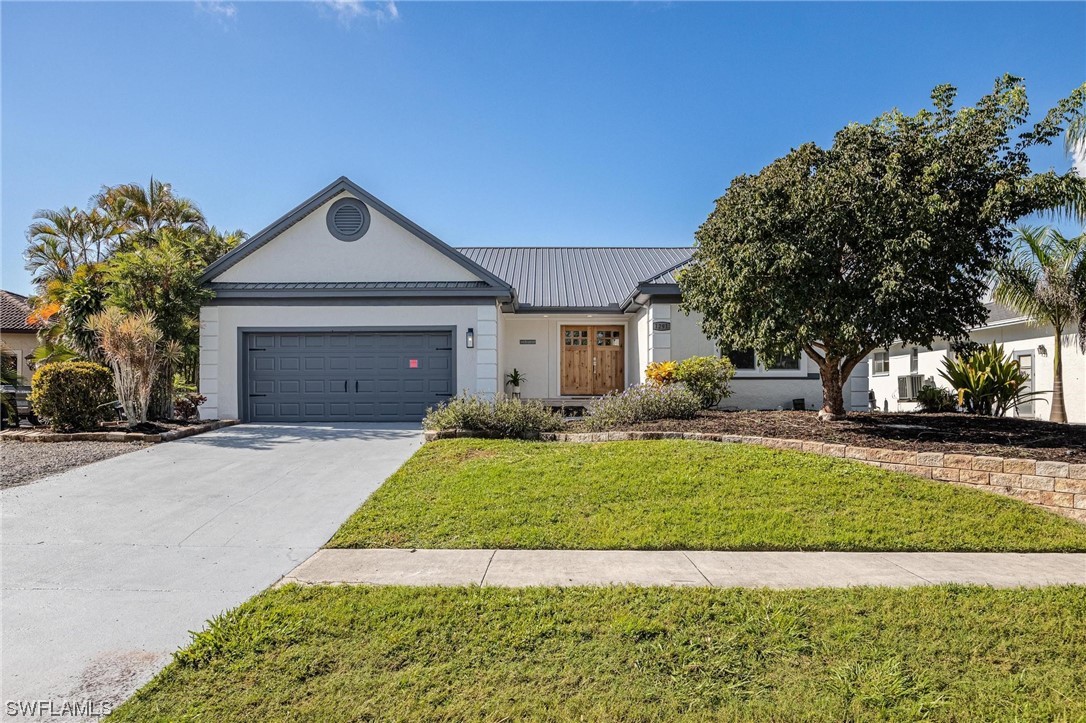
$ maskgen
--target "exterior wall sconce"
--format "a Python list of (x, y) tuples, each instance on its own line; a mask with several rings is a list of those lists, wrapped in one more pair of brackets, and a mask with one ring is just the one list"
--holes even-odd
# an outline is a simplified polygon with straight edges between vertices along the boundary
[(475, 334), (473, 328), (468, 328), (466, 334), (466, 347), (470, 349), (475, 347)]
[(1047, 357), (1048, 354), (1046, 346), (1042, 344), (1038, 346), (1038, 351), (1039, 355), (1043, 357)]

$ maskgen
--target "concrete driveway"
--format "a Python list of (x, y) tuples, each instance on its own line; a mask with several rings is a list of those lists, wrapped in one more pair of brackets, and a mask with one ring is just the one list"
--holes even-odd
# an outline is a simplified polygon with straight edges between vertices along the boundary
[(122, 701), (170, 660), (170, 654), (209, 618), (240, 603), (279, 579), (321, 546), (358, 505), (419, 447), (422, 434), (417, 425), (240, 425), (105, 460), (2, 493), (2, 560), (2, 675), (4, 716), (11, 715), (11, 701)]

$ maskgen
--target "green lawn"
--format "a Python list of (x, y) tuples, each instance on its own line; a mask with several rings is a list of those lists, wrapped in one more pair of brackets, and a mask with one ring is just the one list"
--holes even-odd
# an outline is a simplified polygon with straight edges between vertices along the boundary
[(1011, 499), (827, 457), (741, 445), (711, 444), (679, 440), (569, 444), (461, 439), (426, 444), (348, 520), (328, 544), (332, 547), (611, 549), (1034, 551), (1086, 550), (1086, 526)]
[(1086, 719), (1086, 587), (1008, 590), (968, 587), (786, 591), (640, 588), (440, 588), (293, 586), (266, 592), (218, 620), (157, 677), (117, 711), (111, 721), (406, 720), (749, 720), (754, 721), (933, 720), (956, 721), (1076, 721)]

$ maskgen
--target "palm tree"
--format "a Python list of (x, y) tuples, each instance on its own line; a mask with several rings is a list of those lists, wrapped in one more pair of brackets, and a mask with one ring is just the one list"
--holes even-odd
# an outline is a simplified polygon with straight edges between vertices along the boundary
[(105, 216), (111, 219), (121, 228), (125, 246), (130, 249), (141, 246), (148, 247), (156, 242), (158, 232), (165, 227), (177, 230), (189, 229), (206, 232), (207, 228), (206, 220), (197, 206), (189, 199), (175, 195), (170, 184), (152, 178), (147, 188), (137, 183), (123, 184), (111, 187), (103, 187), (99, 194), (92, 200)]
[(42, 209), (35, 213), (34, 221), (27, 230), (28, 247), (24, 254), (27, 270), (31, 272), (35, 284), (43, 286), (54, 280), (68, 281), (78, 264), (83, 251), (87, 232), (84, 212), (74, 207), (65, 207), (59, 210)]
[(1086, 354), (1086, 233), (1071, 238), (1050, 227), (1023, 227), (1018, 229), (1015, 246), (1010, 255), (997, 265), (997, 282), (994, 292), (994, 299), (1026, 315), (1034, 325), (1051, 325), (1054, 331), (1053, 360), (1054, 380), (1050, 421), (1066, 423), (1066, 415), (1062, 378), (1062, 336), (1066, 330), (1078, 331), (1080, 349)]

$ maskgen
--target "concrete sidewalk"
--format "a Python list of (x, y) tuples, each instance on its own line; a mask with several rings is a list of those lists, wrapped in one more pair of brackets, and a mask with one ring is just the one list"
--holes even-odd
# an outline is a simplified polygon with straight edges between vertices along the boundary
[(630, 584), (634, 585), (799, 588), (867, 585), (901, 587), (946, 583), (982, 584), (997, 587), (1038, 586), (1054, 584), (1086, 584), (1086, 554), (1036, 553), (953, 553), (745, 552), (486, 550), (322, 549), (285, 576), (280, 584), (477, 585), (516, 587)]

